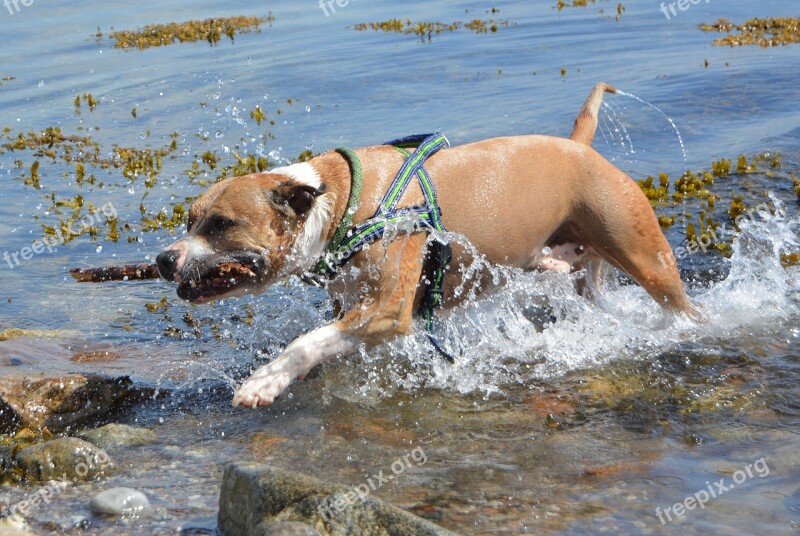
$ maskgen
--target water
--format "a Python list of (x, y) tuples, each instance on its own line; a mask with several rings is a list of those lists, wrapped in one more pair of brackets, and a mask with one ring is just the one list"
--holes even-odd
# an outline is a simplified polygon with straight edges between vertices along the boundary
[[(680, 131), (672, 119), (659, 108), (653, 104), (630, 93), (618, 89), (618, 94), (629, 97), (651, 108), (657, 112), (667, 121), (674, 131), (678, 142), (683, 160), (687, 161), (686, 149)], [(629, 134), (625, 126), (617, 116), (617, 111), (610, 103), (604, 102), (603, 110), (606, 111), (610, 110), (609, 115), (609, 121), (616, 127), (614, 131), (624, 135), (624, 140), (620, 142), (621, 147), (625, 147), (625, 140), (631, 146), (631, 156), (635, 154)], [(601, 130), (608, 143), (608, 137), (605, 130)]]
[[(0, 78), (15, 76), (0, 87), (0, 125), (22, 133), (59, 125), (65, 134), (92, 135), (103, 158), (112, 158), (114, 147), (168, 147), (175, 132), (176, 148), (162, 159), (154, 187), (123, 176), (124, 167), (86, 168), (98, 181), (78, 184), (74, 165), (24, 150), (0, 154), (0, 251), (19, 252), (72, 212), (49, 201), (81, 195), (96, 207), (112, 202), (120, 220), (135, 225), (116, 242), (83, 236), (13, 267), (0, 263), (0, 326), (56, 332), (0, 342), (0, 375), (89, 371), (131, 376), (176, 393), (135, 409), (124, 421), (155, 429), (157, 445), (109, 452), (124, 469), (107, 481), (71, 487), (28, 517), (35, 532), (66, 532), (76, 516), (87, 516), (90, 495), (115, 484), (142, 489), (156, 508), (149, 516), (126, 522), (94, 518), (86, 534), (171, 533), (183, 528), (212, 529), (222, 464), (235, 459), (259, 460), (354, 486), (419, 445), (430, 460), (375, 494), (463, 534), (522, 533), (574, 534), (607, 532), (624, 534), (795, 533), (800, 523), (798, 365), (798, 267), (783, 268), (779, 256), (800, 249), (796, 198), (789, 173), (798, 174), (800, 47), (726, 49), (709, 46), (714, 36), (697, 31), (698, 22), (788, 14), (785, 1), (701, 3), (667, 21), (655, 4), (628, 2), (618, 24), (611, 3), (555, 11), (554, 3), (497, 2), (498, 15), (477, 2), (353, 2), (327, 17), (314, 2), (273, 2), (274, 23), (211, 48), (205, 41), (131, 52), (112, 48), (107, 33), (153, 23), (235, 15), (268, 15), (259, 3), (83, 3), (37, 1), (12, 15), (0, 6)], [(323, 292), (290, 280), (260, 296), (195, 307), (179, 302), (170, 284), (155, 282), (85, 286), (72, 282), (68, 268), (149, 260), (175, 236), (140, 230), (140, 204), (150, 217), (204, 190), (217, 174), (201, 161), (208, 150), (216, 154), (220, 167), (252, 154), (282, 164), (304, 151), (367, 145), (406, 134), (443, 130), (454, 144), (507, 134), (535, 132), (566, 136), (587, 93), (601, 79), (656, 106), (662, 113), (625, 95), (607, 95), (595, 147), (636, 179), (666, 171), (674, 180), (687, 169), (707, 169), (718, 159), (781, 153), (781, 167), (717, 178), (715, 217), (723, 221), (733, 195), (783, 208), (745, 222), (729, 259), (702, 251), (679, 260), (682, 273), (707, 322), (699, 325), (667, 316), (637, 287), (612, 280), (597, 305), (575, 295), (571, 277), (494, 269), (494, 277), (510, 281), (504, 289), (440, 316), (441, 339), (460, 357), (452, 367), (432, 353), (420, 325), (416, 335), (330, 365), (292, 388), (272, 409), (253, 412), (228, 408), (234, 385), (297, 336), (331, 319), (331, 306)], [(435, 35), (430, 43), (412, 36), (353, 31), (353, 23), (394, 18), (450, 21), (493, 17), (517, 23), (484, 36), (465, 31)], [(764, 458), (770, 475), (755, 475), (682, 518), (662, 525), (656, 513)], [(36, 488), (0, 488), (0, 504), (17, 502)], [(685, 246), (685, 220), (665, 231), (673, 247)], [(702, 208), (692, 199), (665, 212), (696, 217)], [(22, 183), (35, 160), (40, 160), (41, 190)], [(107, 360), (73, 361), (77, 352), (111, 351)], [(74, 98), (91, 92), (98, 106), (75, 109)], [(268, 117), (260, 125), (250, 114), (258, 105)]]

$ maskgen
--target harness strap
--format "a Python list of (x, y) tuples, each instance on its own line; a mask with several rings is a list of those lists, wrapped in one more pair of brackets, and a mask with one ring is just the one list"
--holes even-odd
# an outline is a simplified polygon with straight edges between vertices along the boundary
[(361, 195), (363, 179), (363, 168), (360, 160), (357, 154), (351, 149), (342, 147), (336, 149), (336, 152), (342, 155), (348, 163), (351, 173), (351, 186), (347, 205), (342, 219), (327, 249), (327, 253), (319, 260), (314, 270), (315, 274), (326, 275), (331, 275), (335, 272), (336, 266), (331, 266), (330, 261), (331, 254), (340, 248), (344, 242), (346, 237), (351, 229), (352, 220), (357, 208)]
[(354, 214), (361, 195), (363, 178), (363, 169), (360, 160), (357, 155), (353, 150), (346, 148), (337, 148), (335, 151), (344, 156), (348, 163), (351, 170), (351, 186), (348, 201), (342, 221), (340, 223), (332, 240), (332, 244), (340, 244), (344, 239), (351, 225)]
[[(427, 172), (421, 164), (415, 172), (420, 183), (421, 189), (425, 198), (427, 206), (432, 208), (432, 225), (437, 231), (446, 232), (441, 219), (441, 211), (439, 207), (438, 200), (435, 189)], [(404, 147), (396, 146), (395, 148), (403, 154), (408, 159), (412, 156)]]
[(443, 348), (438, 339), (434, 334), (434, 310), (442, 305), (444, 290), (444, 279), (445, 271), (452, 258), (452, 251), (450, 245), (434, 239), (430, 244), (429, 253), (431, 261), (435, 267), (432, 276), (426, 280), (423, 299), (419, 306), (418, 313), (424, 319), (429, 340), (439, 354), (452, 364), (456, 363), (455, 358)]
[[(449, 142), (443, 134), (435, 133), (430, 135), (420, 135), (401, 138), (387, 143), (402, 152), (406, 158), (387, 193), (383, 198), (374, 216), (358, 225), (352, 226), (352, 218), (360, 197), (363, 171), (360, 160), (354, 151), (344, 148), (335, 149), (348, 161), (351, 170), (352, 184), (345, 214), (324, 255), (315, 268), (315, 273), (332, 277), (341, 266), (366, 245), (383, 238), (387, 225), (411, 221), (411, 228), (404, 232), (411, 233), (433, 229), (442, 232), (447, 232), (441, 220), (441, 212), (433, 183), (423, 165), (430, 156), (442, 148), (449, 147)], [(426, 279), (424, 295), (418, 311), (425, 321), (429, 339), (436, 350), (449, 362), (454, 363), (455, 359), (446, 352), (433, 334), (433, 310), (442, 304), (444, 272), (451, 259), (450, 246), (438, 240), (432, 240), (429, 249), (429, 259), (435, 266), (432, 276)], [(411, 181), (416, 175), (425, 200), (425, 204), (397, 209), (397, 205)], [(405, 148), (416, 148), (410, 154)]]
[[(377, 217), (382, 214), (389, 214), (396, 206), (414, 176), (418, 177), (423, 194), (429, 207), (433, 209), (438, 208), (438, 204), (434, 187), (423, 167), (424, 162), (433, 154), (442, 148), (449, 146), (449, 142), (443, 134), (439, 133), (425, 136), (412, 136), (389, 142), (385, 145), (397, 145), (407, 157), (394, 180), (375, 215)], [(414, 142), (419, 144), (411, 155), (403, 147)], [(442, 225), (440, 221), (437, 227)]]

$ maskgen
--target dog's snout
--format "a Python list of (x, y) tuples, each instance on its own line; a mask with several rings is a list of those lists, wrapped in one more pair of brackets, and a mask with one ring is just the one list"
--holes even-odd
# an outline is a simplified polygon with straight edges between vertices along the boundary
[(178, 262), (181, 256), (181, 252), (173, 249), (168, 249), (163, 251), (157, 256), (156, 261), (160, 275), (167, 280), (174, 280), (176, 274)]

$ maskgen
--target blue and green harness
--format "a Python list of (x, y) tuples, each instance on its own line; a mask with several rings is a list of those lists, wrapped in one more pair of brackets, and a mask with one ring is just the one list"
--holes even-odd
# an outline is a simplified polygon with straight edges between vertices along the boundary
[[(351, 172), (351, 189), (345, 214), (324, 255), (315, 268), (317, 275), (331, 277), (355, 254), (371, 243), (382, 239), (388, 227), (401, 229), (408, 234), (419, 232), (446, 233), (435, 188), (424, 165), (428, 158), (441, 149), (450, 146), (447, 139), (442, 133), (410, 136), (390, 141), (385, 144), (395, 147), (406, 159), (372, 217), (356, 225), (352, 225), (352, 218), (360, 199), (363, 170), (359, 157), (353, 150), (346, 148), (335, 149), (348, 161)], [(430, 277), (424, 278), (424, 293), (418, 312), (425, 322), (427, 332), (432, 345), (444, 358), (453, 363), (454, 359), (442, 346), (433, 333), (433, 311), (442, 304), (445, 271), (452, 258), (450, 246), (435, 237), (428, 245), (428, 259), (434, 269)], [(411, 182), (416, 176), (425, 200), (423, 204), (400, 208), (397, 205)]]

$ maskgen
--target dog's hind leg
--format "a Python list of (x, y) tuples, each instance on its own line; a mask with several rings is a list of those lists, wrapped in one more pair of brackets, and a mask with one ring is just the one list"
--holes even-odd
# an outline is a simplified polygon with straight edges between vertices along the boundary
[(662, 232), (656, 217), (646, 197), (632, 180), (609, 163), (607, 170), (598, 170), (604, 178), (602, 185), (584, 198), (581, 221), (577, 222), (581, 233), (587, 240), (595, 252), (638, 282), (657, 302), (669, 309), (697, 316), (687, 296), (670, 246)]
[(591, 146), (597, 128), (598, 114), (603, 98), (605, 92), (612, 93), (616, 93), (617, 89), (603, 81), (595, 85), (595, 86), (585, 102), (575, 121), (573, 131), (570, 138), (574, 141)]
[(362, 269), (374, 274), (359, 292), (360, 303), (344, 314), (340, 320), (304, 335), (293, 342), (273, 361), (259, 368), (237, 389), (233, 401), (234, 406), (256, 407), (270, 405), (288, 386), (296, 378), (302, 378), (315, 366), (330, 359), (355, 353), (361, 345), (373, 346), (397, 336), (410, 333), (417, 289), (422, 270), (423, 251), (427, 235), (418, 234), (393, 241), (385, 248), (377, 244), (358, 254), (353, 260)]

